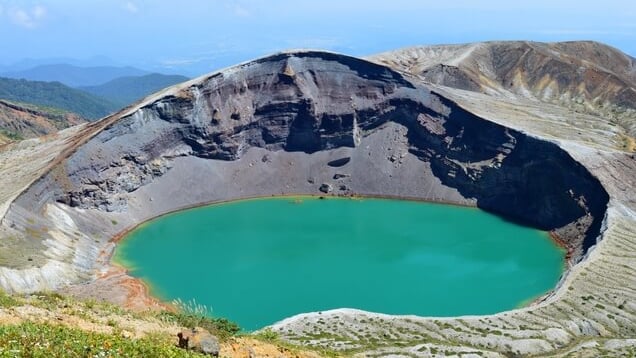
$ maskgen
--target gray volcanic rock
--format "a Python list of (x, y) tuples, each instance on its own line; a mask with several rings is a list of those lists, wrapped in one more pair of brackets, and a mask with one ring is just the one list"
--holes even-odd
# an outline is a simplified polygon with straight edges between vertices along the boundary
[(329, 193), (333, 191), (333, 189), (332, 185), (327, 183), (323, 183), (319, 188), (320, 191), (324, 193)]
[[(219, 161), (237, 162), (253, 148), (265, 149), (264, 159), (281, 152), (302, 153), (300, 161), (308, 163), (316, 161), (307, 155), (347, 148), (358, 150), (364, 139), (366, 147), (380, 147), (384, 152), (368, 152), (373, 161), (399, 172), (406, 154), (417, 159), (410, 164), (440, 181), (436, 190), (420, 191), (429, 180), (394, 181), (379, 186), (378, 175), (367, 167), (350, 175), (342, 190), (350, 194), (391, 195), (397, 185), (409, 196), (431, 200), (458, 201), (444, 193), (447, 187), (457, 191), (465, 201), (514, 220), (546, 230), (556, 230), (579, 256), (595, 242), (608, 198), (598, 181), (558, 146), (484, 120), (461, 108), (451, 101), (385, 67), (346, 56), (317, 52), (278, 54), (194, 81), (191, 86), (145, 104), (138, 110), (109, 125), (79, 148), (29, 192), (40, 199), (52, 192), (54, 201), (74, 208), (129, 214), (142, 218), (179, 208), (168, 204), (162, 193), (152, 193), (153, 204), (131, 209), (130, 202), (136, 199), (139, 189), (159, 180), (182, 158), (201, 158), (211, 165)], [(326, 185), (307, 188), (306, 174), (300, 183), (282, 179), (294, 177), (302, 167), (281, 168), (279, 163), (260, 162), (277, 169), (279, 181), (247, 190), (256, 195), (332, 192)], [(371, 134), (397, 126), (395, 138), (385, 145), (371, 139)], [(317, 165), (323, 173), (328, 166), (350, 166), (346, 155)], [(202, 193), (196, 202), (182, 202), (183, 206), (218, 200), (218, 196)], [(211, 183), (200, 182), (181, 191), (203, 191)], [(181, 169), (176, 178), (188, 178), (190, 169)], [(246, 196), (229, 190), (227, 199)], [(164, 202), (160, 211), (153, 207)], [(319, 180), (332, 179), (334, 173)]]
[[(478, 206), (545, 230), (555, 230), (576, 223), (578, 233), (567, 238), (578, 248), (583, 235), (587, 238), (583, 250), (593, 244), (597, 235), (607, 198), (597, 181), (557, 146), (480, 119), (444, 98), (410, 82), (392, 70), (356, 59), (325, 53), (310, 52), (277, 55), (254, 62), (232, 72), (216, 74), (175, 95), (162, 98), (121, 120), (81, 147), (67, 162), (65, 171), (73, 185), (65, 190), (56, 187), (57, 201), (76, 207), (122, 212), (126, 210), (126, 196), (169, 170), (171, 158), (187, 155), (208, 159), (237, 161), (251, 146), (278, 151), (313, 153), (341, 147), (355, 147), (363, 137), (389, 122), (395, 122), (407, 128), (408, 151), (430, 165), (434, 175), (446, 186), (457, 189), (465, 198), (475, 199)], [(364, 194), (363, 190), (353, 190), (358, 194)], [(417, 186), (416, 182), (405, 185)]]

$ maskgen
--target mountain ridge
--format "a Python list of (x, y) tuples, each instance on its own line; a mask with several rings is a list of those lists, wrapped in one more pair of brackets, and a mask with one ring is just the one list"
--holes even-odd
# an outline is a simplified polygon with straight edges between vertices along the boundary
[(100, 85), (119, 77), (130, 76), (140, 76), (148, 74), (150, 72), (130, 66), (119, 67), (115, 66), (96, 66), (84, 67), (61, 63), (59, 64), (52, 64), (40, 65), (23, 70), (10, 72), (0, 73), (0, 77), (5, 77), (17, 79), (23, 79), (32, 81), (53, 82), (60, 82), (70, 87), (93, 86)]
[(57, 108), (75, 113), (87, 119), (94, 120), (114, 112), (119, 107), (104, 99), (77, 89), (72, 88), (58, 82), (50, 82), (19, 80), (0, 77), (0, 99), (16, 102), (30, 103), (36, 105)]
[(632, 137), (636, 137), (636, 125), (632, 119), (636, 114), (636, 60), (617, 49), (594, 41), (583, 41), (547, 43), (524, 41), (495, 41), (472, 44), (421, 46), (406, 48), (370, 56), (370, 60), (390, 66), (430, 83), (502, 97), (530, 99), (560, 105), (578, 112), (606, 117), (622, 126)]
[(189, 78), (181, 75), (168, 75), (157, 73), (152, 73), (144, 75), (119, 77), (100, 85), (77, 88), (92, 94), (106, 99), (122, 107), (137, 101), (148, 95), (167, 87), (189, 80)]

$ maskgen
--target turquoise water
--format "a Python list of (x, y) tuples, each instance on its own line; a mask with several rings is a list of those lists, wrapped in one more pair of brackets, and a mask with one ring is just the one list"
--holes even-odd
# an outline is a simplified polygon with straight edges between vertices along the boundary
[(564, 267), (564, 252), (553, 243), (545, 232), (516, 225), (478, 209), (420, 202), (377, 199), (325, 199), (304, 197), (245, 200), (186, 210), (153, 220), (132, 231), (118, 246), (114, 260), (130, 269), (130, 274), (147, 282), (153, 294), (166, 302), (178, 298), (184, 301), (194, 300), (211, 308), (214, 316), (225, 317), (238, 323), (246, 330), (257, 329), (298, 313), (347, 307), (391, 314), (413, 314), (425, 316), (450, 316), (494, 313), (513, 308), (555, 287)]

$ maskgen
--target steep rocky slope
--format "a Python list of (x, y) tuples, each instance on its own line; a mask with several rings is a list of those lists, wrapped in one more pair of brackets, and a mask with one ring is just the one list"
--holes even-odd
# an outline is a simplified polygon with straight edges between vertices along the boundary
[(0, 130), (6, 135), (16, 138), (32, 138), (56, 132), (62, 129), (85, 122), (82, 118), (77, 115), (70, 113), (52, 113), (25, 106), (2, 100), (0, 100)]
[[(636, 169), (632, 155), (618, 148), (623, 130), (609, 131), (606, 139), (598, 136), (592, 127), (568, 125), (564, 118), (569, 111), (554, 103), (551, 108), (538, 101), (523, 101), (524, 116), (518, 116), (501, 97), (425, 84), (419, 79), (364, 60), (323, 52), (294, 52), (274, 55), (211, 74), (163, 91), (103, 121), (63, 131), (54, 138), (13, 145), (0, 152), (5, 168), (0, 176), (2, 206), (0, 286), (16, 292), (62, 288), (79, 296), (102, 295), (123, 304), (130, 293), (121, 283), (129, 278), (109, 266), (115, 235), (147, 219), (172, 210), (208, 202), (247, 197), (286, 194), (325, 194), (321, 189), (332, 188), (331, 195), (382, 195), (475, 205), (517, 221), (552, 231), (571, 248), (571, 269), (554, 293), (535, 306), (491, 316), (436, 320), (416, 317), (397, 317), (347, 310), (297, 316), (274, 326), (286, 339), (301, 343), (380, 354), (431, 355), (434, 351), (477, 352), (484, 355), (565, 353), (585, 343), (624, 347), (635, 330), (636, 306), (633, 274), (636, 199), (630, 190)], [(36, 158), (22, 173), (19, 188), (9, 170)], [(581, 123), (594, 127), (597, 118), (589, 113)], [(535, 119), (553, 124), (533, 128)], [(479, 100), (490, 101), (487, 110), (479, 108)]]
[(494, 42), (458, 45), (445, 45), (408, 48), (376, 55), (370, 59), (412, 74), (425, 81), (449, 87), (473, 91), (516, 99), (520, 98), (557, 104), (577, 112), (601, 116), (623, 127), (630, 137), (636, 137), (636, 125), (633, 120), (636, 115), (636, 60), (614, 48), (595, 42), (577, 42), (541, 43), (525, 42)]

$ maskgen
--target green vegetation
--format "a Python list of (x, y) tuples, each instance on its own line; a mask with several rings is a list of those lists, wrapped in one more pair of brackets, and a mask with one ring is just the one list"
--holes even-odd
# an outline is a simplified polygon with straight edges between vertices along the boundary
[(42, 106), (21, 102), (0, 99), (0, 138), (7, 140), (16, 141), (37, 136), (46, 134), (78, 124), (85, 120), (79, 115), (65, 110), (52, 107)]
[(198, 354), (177, 348), (172, 342), (152, 338), (128, 339), (117, 335), (88, 332), (73, 328), (48, 324), (26, 322), (19, 325), (9, 326), (0, 326), (0, 357), (135, 357), (203, 357)]
[(17, 300), (10, 295), (6, 294), (5, 292), (0, 290), (0, 307), (2, 308), (6, 308), (18, 305), (19, 303)]
[(241, 329), (237, 324), (224, 318), (211, 318), (211, 311), (207, 306), (199, 304), (194, 300), (184, 302), (180, 300), (174, 300), (173, 305), (177, 307), (177, 312), (163, 311), (159, 313), (159, 319), (190, 328), (200, 327), (208, 331), (222, 340), (226, 339), (237, 334)]
[(82, 91), (68, 87), (58, 82), (43, 82), (20, 80), (5, 78), (0, 78), (0, 99), (4, 99), (12, 101), (31, 103), (37, 106), (51, 107), (76, 113), (85, 118), (92, 119), (97, 119), (113, 112), (119, 107), (107, 100)]
[[(166, 312), (147, 311), (134, 313), (113, 304), (92, 300), (79, 300), (53, 292), (38, 292), (24, 297), (7, 295), (0, 290), (0, 307), (8, 313), (16, 313), (16, 323), (0, 326), (0, 357), (109, 357), (203, 357), (203, 355), (177, 348), (174, 333), (188, 327), (200, 327), (209, 331), (222, 341), (234, 344), (242, 339), (251, 339), (274, 345), (280, 352), (295, 353), (310, 350), (326, 357), (340, 357), (343, 353), (316, 346), (305, 347), (283, 341), (279, 333), (268, 329), (252, 334), (240, 332), (238, 325), (225, 319), (211, 318), (204, 316), (210, 314), (210, 309), (193, 301), (186, 302), (176, 301), (174, 305), (181, 310), (177, 312)], [(139, 327), (147, 323), (155, 324), (163, 322), (162, 327), (172, 327), (166, 331), (142, 331), (141, 338), (132, 338)], [(16, 312), (39, 312), (45, 309), (45, 314), (40, 313), (41, 320), (34, 321)], [(84, 322), (87, 326), (77, 325), (78, 321)], [(105, 328), (107, 332), (97, 333)]]
[(133, 76), (117, 78), (111, 81), (98, 86), (83, 87), (79, 88), (94, 95), (105, 98), (111, 102), (123, 107), (143, 98), (148, 95), (175, 84), (183, 82), (188, 80), (188, 78), (180, 75), (166, 75), (154, 73), (143, 76)]
[(24, 138), (18, 133), (14, 132), (4, 129), (0, 129), (0, 136), (2, 136), (6, 137), (11, 140), (16, 141), (23, 140)]
[(41, 105), (30, 103), (15, 101), (4, 101), (19, 107), (21, 107), (27, 110), (35, 111), (48, 116), (55, 117), (62, 117), (72, 112), (65, 110), (49, 106)]
[(258, 332), (254, 335), (255, 338), (260, 339), (267, 342), (273, 342), (278, 341), (280, 337), (279, 333), (274, 331), (269, 328), (267, 328), (263, 330)]

